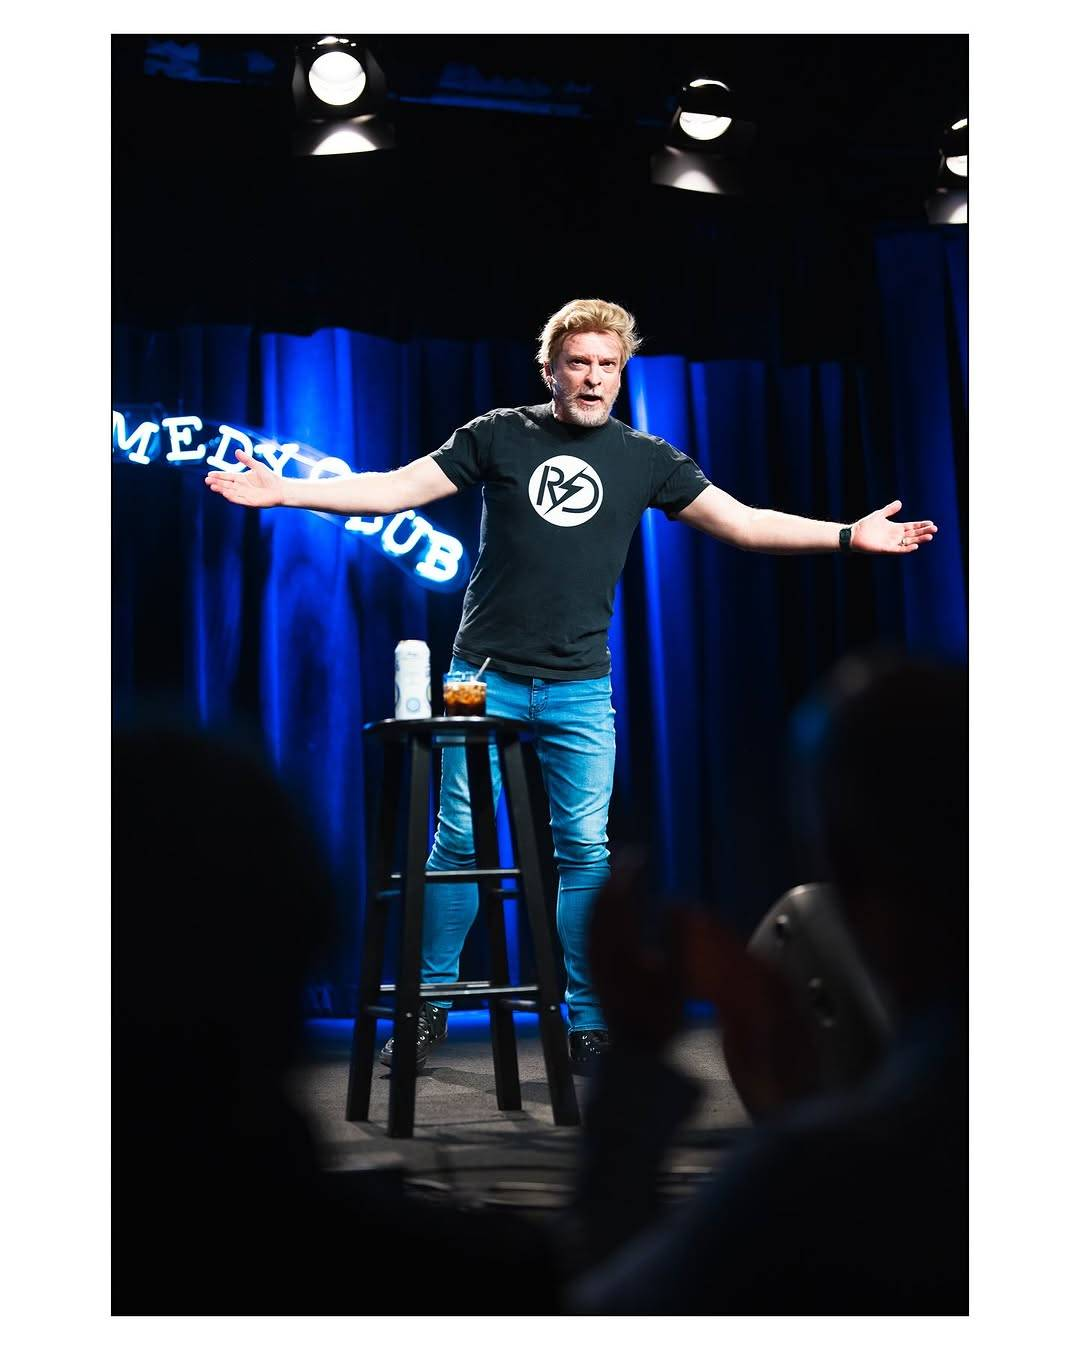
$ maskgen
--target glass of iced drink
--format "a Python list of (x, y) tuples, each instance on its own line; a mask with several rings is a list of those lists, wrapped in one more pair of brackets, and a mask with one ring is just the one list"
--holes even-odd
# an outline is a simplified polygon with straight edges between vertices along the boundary
[(486, 681), (467, 675), (445, 674), (443, 680), (444, 716), (484, 716), (486, 711)]

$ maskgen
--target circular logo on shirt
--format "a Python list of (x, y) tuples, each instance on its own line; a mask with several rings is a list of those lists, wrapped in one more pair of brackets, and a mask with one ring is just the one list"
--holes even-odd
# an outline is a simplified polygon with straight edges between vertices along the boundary
[(543, 520), (558, 526), (575, 526), (586, 522), (596, 514), (603, 500), (602, 482), (596, 472), (585, 460), (569, 455), (557, 455), (541, 463), (531, 476), (528, 488), (530, 503)]

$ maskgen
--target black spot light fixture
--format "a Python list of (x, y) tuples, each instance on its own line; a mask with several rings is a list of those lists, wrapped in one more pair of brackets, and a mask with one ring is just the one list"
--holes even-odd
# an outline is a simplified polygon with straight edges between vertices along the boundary
[(327, 155), (356, 153), (393, 147), (393, 128), (378, 114), (386, 99), (386, 78), (370, 50), (355, 36), (329, 35), (301, 40), (296, 45), (292, 90), (297, 122), (293, 150), (300, 155)]
[(967, 225), (968, 219), (968, 118), (963, 117), (950, 124), (945, 130), (940, 142), (937, 178), (935, 185), (925, 204), (927, 217), (931, 224)]
[(700, 75), (688, 81), (683, 87), (667, 133), (665, 145), (652, 156), (650, 163), (651, 180), (657, 185), (729, 196), (743, 195), (743, 184), (739, 163), (753, 141), (756, 129), (752, 123), (738, 117), (738, 104), (728, 84), (712, 76)]

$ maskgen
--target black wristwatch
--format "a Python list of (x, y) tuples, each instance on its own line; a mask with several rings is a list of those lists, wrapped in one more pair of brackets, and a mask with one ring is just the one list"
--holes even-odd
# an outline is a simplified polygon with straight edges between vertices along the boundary
[(851, 552), (852, 526), (843, 526), (839, 532), (839, 551), (844, 552)]

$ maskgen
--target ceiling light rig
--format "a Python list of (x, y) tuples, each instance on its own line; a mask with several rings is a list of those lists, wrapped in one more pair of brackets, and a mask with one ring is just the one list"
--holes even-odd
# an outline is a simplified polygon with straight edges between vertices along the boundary
[(943, 134), (939, 151), (939, 161), (936, 183), (925, 204), (928, 219), (931, 224), (967, 225), (968, 221), (968, 118), (964, 117), (952, 123)]
[(298, 126), (294, 135), (294, 152), (299, 155), (335, 155), (391, 148), (394, 144), (393, 127), (377, 115), (386, 98), (386, 80), (377, 62), (359, 38), (333, 35), (302, 41), (296, 45), (292, 90)]
[(710, 77), (700, 76), (689, 81), (683, 88), (668, 131), (665, 145), (651, 156), (650, 171), (653, 184), (727, 196), (743, 195), (743, 184), (739, 163), (754, 140), (756, 126), (737, 117), (737, 104), (726, 82)]

